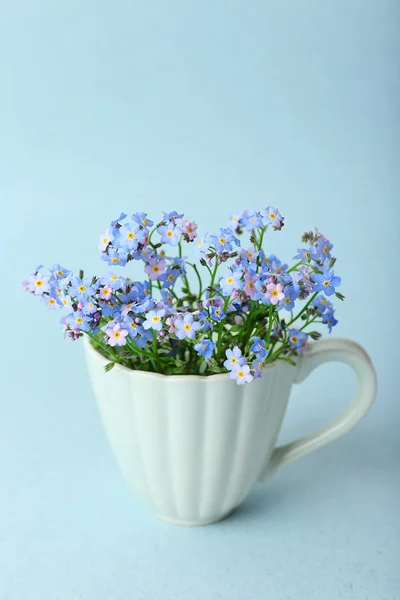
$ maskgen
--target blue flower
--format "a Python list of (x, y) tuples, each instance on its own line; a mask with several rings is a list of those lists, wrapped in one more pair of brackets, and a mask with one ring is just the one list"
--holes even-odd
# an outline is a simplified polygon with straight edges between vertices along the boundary
[(162, 288), (167, 288), (173, 286), (175, 282), (180, 275), (180, 270), (175, 268), (175, 269), (168, 267), (165, 273), (161, 274), (158, 279), (162, 282)]
[(68, 325), (72, 329), (79, 329), (83, 331), (90, 331), (90, 317), (84, 314), (83, 311), (78, 310), (66, 316), (63, 320), (64, 324)]
[(261, 211), (262, 220), (264, 226), (273, 225), (274, 229), (279, 230), (283, 227), (284, 223), (284, 219), (276, 208), (270, 206), (265, 209)]
[(238, 385), (242, 385), (246, 383), (249, 383), (253, 381), (253, 376), (250, 371), (250, 367), (246, 364), (241, 365), (237, 365), (230, 371), (229, 376), (231, 379), (235, 379)]
[(114, 248), (109, 248), (107, 253), (103, 253), (101, 257), (102, 260), (107, 261), (108, 265), (113, 266), (117, 265), (122, 267), (126, 265), (127, 261), (127, 254), (122, 251), (118, 251)]
[(260, 359), (261, 358), (265, 358), (268, 354), (268, 351), (265, 347), (265, 340), (261, 339), (260, 337), (254, 336), (251, 338), (253, 341), (253, 343), (250, 349), (250, 351), (258, 355)]
[(246, 362), (246, 358), (242, 354), (241, 350), (237, 345), (232, 349), (226, 349), (226, 355), (227, 359), (225, 360), (224, 365), (227, 370), (231, 371), (238, 366), (243, 366)]
[(194, 253), (197, 255), (203, 255), (206, 253), (208, 245), (208, 233), (206, 233), (203, 237), (198, 239), (194, 245), (193, 250), (194, 248)]
[(111, 298), (105, 303), (101, 305), (102, 309), (102, 312), (105, 317), (112, 316), (115, 318), (120, 315), (119, 306), (115, 297), (111, 295)]
[(65, 268), (58, 264), (54, 264), (51, 270), (51, 272), (56, 280), (61, 280), (67, 278), (71, 273), (71, 271)]
[(170, 213), (163, 212), (163, 217), (164, 221), (170, 221), (176, 219), (182, 219), (184, 215), (183, 213), (181, 214), (179, 214), (175, 211), (168, 212)]
[(120, 288), (126, 283), (126, 279), (125, 278), (118, 275), (112, 273), (108, 273), (108, 275), (103, 277), (100, 281), (101, 284), (107, 286), (111, 287), (114, 291)]
[(167, 225), (162, 225), (157, 228), (157, 232), (161, 235), (161, 242), (170, 244), (172, 246), (178, 246), (179, 238), (181, 234), (181, 229), (177, 226), (175, 226), (172, 222)]
[(127, 214), (122, 212), (121, 213), (119, 217), (119, 218), (111, 222), (110, 226), (113, 228), (123, 220), (127, 217)]
[(68, 292), (71, 297), (75, 297), (80, 302), (86, 302), (88, 298), (93, 295), (95, 291), (95, 287), (91, 285), (91, 278), (85, 278), (81, 279), (77, 277), (73, 277), (71, 283), (71, 285)]
[(91, 315), (98, 311), (99, 310), (97, 306), (93, 301), (89, 300), (89, 301), (85, 303), (82, 309), (85, 315)]
[(293, 257), (294, 261), (299, 259), (303, 262), (305, 263), (309, 262), (309, 261), (311, 257), (310, 248), (298, 248), (297, 250), (298, 254)]
[(146, 319), (143, 323), (144, 330), (152, 329), (158, 331), (162, 330), (162, 318), (166, 312), (164, 310), (160, 310), (156, 311), (152, 310), (146, 314)]
[(220, 321), (224, 319), (226, 316), (224, 312), (223, 311), (222, 307), (218, 306), (211, 306), (210, 308), (211, 318), (216, 321)]
[(242, 289), (242, 283), (241, 279), (243, 275), (242, 269), (234, 269), (232, 270), (228, 270), (224, 276), (220, 280), (220, 284), (223, 294), (227, 296), (230, 296), (234, 290)]
[(213, 245), (217, 253), (220, 254), (224, 252), (228, 252), (232, 251), (232, 241), (238, 246), (240, 246), (240, 241), (235, 237), (230, 229), (226, 228), (221, 228), (217, 234), (210, 236), (210, 241)]
[(258, 355), (256, 359), (252, 361), (252, 365), (254, 372), (254, 378), (257, 379), (262, 377), (264, 365), (263, 358), (261, 355)]
[(307, 335), (306, 333), (294, 328), (290, 328), (288, 332), (288, 338), (290, 345), (293, 349), (298, 349), (302, 348), (307, 341)]
[(129, 316), (126, 316), (123, 321), (122, 320), (121, 326), (123, 329), (128, 330), (128, 335), (129, 337), (134, 338), (139, 335), (140, 331), (143, 331), (143, 329), (140, 325), (136, 323), (135, 319)]
[(340, 286), (341, 282), (341, 278), (334, 275), (334, 271), (331, 269), (325, 269), (322, 275), (318, 273), (312, 275), (313, 280), (315, 283), (315, 291), (322, 291), (328, 296), (335, 294), (335, 288)]
[(207, 360), (211, 359), (213, 352), (216, 348), (216, 344), (210, 340), (209, 339), (205, 339), (200, 342), (194, 346), (195, 349), (199, 356), (203, 356)]
[(198, 330), (201, 329), (201, 323), (193, 321), (193, 314), (187, 313), (183, 318), (179, 318), (175, 320), (174, 324), (176, 329), (176, 336), (180, 339), (184, 339), (187, 337), (190, 339), (194, 339)]
[(114, 243), (117, 247), (121, 247), (126, 250), (136, 250), (140, 242), (144, 240), (145, 234), (145, 230), (139, 228), (139, 225), (135, 223), (134, 224), (126, 223), (118, 231), (118, 235)]
[(315, 243), (311, 246), (310, 251), (313, 260), (323, 260), (321, 261), (329, 260), (331, 257), (330, 251), (333, 249), (333, 245), (330, 241), (323, 237), (319, 237)]
[(203, 331), (213, 330), (214, 326), (214, 325), (210, 320), (209, 322), (208, 315), (204, 312), (202, 311), (197, 314), (197, 317), (202, 326)]
[(330, 302), (326, 299), (324, 295), (319, 295), (311, 302), (312, 306), (316, 308), (320, 314), (324, 314), (325, 310), (332, 306)]
[(172, 307), (173, 300), (173, 296), (168, 289), (162, 289), (161, 292), (162, 300), (166, 308), (171, 309)]
[(243, 224), (243, 219), (246, 215), (246, 211), (242, 211), (240, 212), (234, 213), (230, 218), (229, 220), (228, 227), (232, 229), (233, 230), (237, 230), (238, 227)]
[(148, 228), (153, 226), (153, 221), (147, 218), (147, 213), (141, 212), (137, 212), (132, 215), (132, 220), (142, 226)]
[(283, 292), (284, 290), (285, 297), (281, 300), (278, 308), (280, 309), (284, 308), (288, 311), (289, 311), (293, 310), (294, 306), (294, 302), (298, 296), (298, 295), (294, 286), (294, 285), (290, 284), (285, 286)]
[(254, 229), (261, 228), (263, 225), (263, 221), (261, 216), (259, 212), (255, 211), (252, 211), (242, 217), (241, 221), (248, 231), (250, 231)]
[(334, 316), (334, 312), (333, 310), (329, 310), (323, 314), (322, 318), (322, 322), (328, 326), (329, 333), (331, 333), (332, 329), (338, 322), (338, 321)]

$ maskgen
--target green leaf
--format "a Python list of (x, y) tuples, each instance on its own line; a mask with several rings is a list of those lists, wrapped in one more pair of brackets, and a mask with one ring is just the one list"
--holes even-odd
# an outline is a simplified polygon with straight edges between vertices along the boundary
[(108, 371), (112, 370), (116, 363), (114, 362), (109, 362), (111, 363), (107, 363), (104, 367), (104, 371), (106, 372), (110, 372)]

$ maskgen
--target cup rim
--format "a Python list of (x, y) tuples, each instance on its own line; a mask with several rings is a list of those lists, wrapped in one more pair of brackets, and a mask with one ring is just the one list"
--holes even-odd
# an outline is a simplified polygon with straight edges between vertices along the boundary
[[(113, 371), (117, 369), (121, 370), (130, 374), (130, 375), (139, 374), (146, 377), (155, 378), (171, 381), (183, 381), (181, 380), (197, 382), (218, 381), (230, 381), (235, 382), (228, 377), (228, 372), (210, 375), (176, 374), (168, 375), (147, 371), (131, 369), (119, 363), (114, 363)], [(84, 334), (83, 343), (86, 351), (98, 360), (105, 364), (109, 362), (103, 355), (94, 348), (89, 337)], [(271, 370), (279, 368), (278, 361), (272, 363), (264, 366), (263, 370)], [(258, 380), (254, 380), (253, 383)]]

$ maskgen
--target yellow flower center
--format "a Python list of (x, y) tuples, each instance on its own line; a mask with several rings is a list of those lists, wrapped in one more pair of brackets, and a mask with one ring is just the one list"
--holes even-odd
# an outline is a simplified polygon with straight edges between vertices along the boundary
[(109, 305), (111, 308), (115, 307), (115, 302), (114, 301), (110, 301)]
[(330, 286), (330, 282), (329, 280), (325, 280), (323, 283), (323, 284), (325, 287), (329, 287)]
[(167, 236), (170, 237), (174, 236), (173, 235), (173, 231), (172, 230), (168, 230), (167, 232)]
[(324, 298), (321, 299), (321, 304), (326, 305), (327, 303), (326, 299)]
[(231, 360), (232, 364), (235, 364), (237, 362), (237, 358), (236, 357), (232, 357)]
[(228, 277), (227, 282), (228, 285), (232, 285), (234, 281), (235, 280), (231, 277)]
[(78, 288), (78, 291), (81, 293), (83, 293), (85, 290), (86, 289), (84, 285), (80, 285)]
[(284, 304), (289, 304), (291, 300), (289, 299), (291, 298), (287, 297), (284, 302), (286, 303)]
[(63, 271), (62, 270), (58, 270), (57, 273), (58, 276), (62, 276), (63, 275)]
[(131, 328), (136, 328), (137, 327), (136, 323), (132, 322), (129, 324)]
[(293, 343), (297, 343), (298, 339), (297, 336), (292, 336), (291, 340)]
[(156, 315), (152, 318), (152, 321), (156, 323), (157, 322), (160, 320), (160, 317)]
[(222, 237), (220, 238), (219, 239), (220, 244), (225, 244), (226, 242), (225, 238)]
[(108, 238), (104, 237), (106, 238), (103, 238), (103, 242), (105, 245), (108, 241)]
[(43, 285), (43, 281), (39, 279), (37, 280), (36, 281), (36, 285), (37, 287), (41, 287)]
[(49, 299), (49, 304), (54, 305), (55, 304), (55, 300), (52, 298)]
[(114, 333), (114, 337), (117, 338), (121, 337), (120, 336), (120, 332), (119, 331), (115, 331)]
[(118, 276), (114, 275), (112, 275), (111, 278), (111, 280), (116, 281), (118, 280)]
[(111, 262), (116, 263), (120, 262), (119, 261), (118, 257), (113, 257), (111, 260)]
[(244, 372), (240, 370), (239, 372), (238, 370), (238, 377), (243, 378), (245, 376)]
[(81, 324), (83, 321), (82, 317), (77, 317), (76, 319), (76, 323)]
[(326, 254), (330, 251), (329, 250), (327, 246), (326, 245), (323, 249), (323, 253)]
[(269, 218), (272, 220), (276, 218), (276, 214), (272, 212), (269, 214)]
[(186, 331), (190, 331), (191, 329), (191, 325), (187, 323), (185, 324), (184, 325), (184, 330)]
[(131, 240), (135, 238), (135, 233), (133, 232), (129, 232), (127, 236), (127, 238)]
[(155, 272), (159, 272), (160, 270), (160, 269), (158, 265), (154, 265), (153, 270)]
[(279, 293), (275, 288), (272, 292), (272, 296), (276, 296), (274, 297), (278, 296)]
[(142, 223), (145, 227), (147, 224), (147, 220), (146, 219), (142, 219)]

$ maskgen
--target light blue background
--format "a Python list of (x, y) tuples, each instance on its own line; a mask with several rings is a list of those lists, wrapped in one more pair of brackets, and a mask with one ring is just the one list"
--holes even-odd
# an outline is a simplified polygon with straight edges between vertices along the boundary
[[(400, 583), (395, 571), (399, 549), (399, 325), (395, 316), (399, 300), (398, 240), (399, 222), (399, 4), (396, 0), (252, 1), (191, 1), (15, 0), (0, 5), (0, 194), (2, 229), (0, 473), (0, 600), (204, 600), (394, 600), (400, 597)], [(286, 229), (267, 238), (268, 249), (290, 260), (302, 232), (316, 225), (334, 242), (346, 301), (338, 307), (339, 324), (334, 334), (354, 338), (368, 349), (379, 375), (379, 396), (367, 418), (346, 437), (284, 470), (265, 487), (258, 487), (232, 518), (209, 528), (183, 529), (160, 523), (127, 491), (105, 440), (88, 381), (80, 345), (63, 341), (58, 316), (21, 292), (20, 283), (37, 264), (57, 262), (92, 273), (104, 269), (97, 252), (98, 235), (120, 211), (148, 210), (156, 219), (161, 210), (183, 210), (206, 230), (224, 224), (231, 211), (246, 207), (263, 207), (272, 203), (286, 216)], [(326, 421), (344, 407), (356, 389), (353, 374), (343, 366), (325, 366), (294, 391), (281, 439), (290, 440)]]

